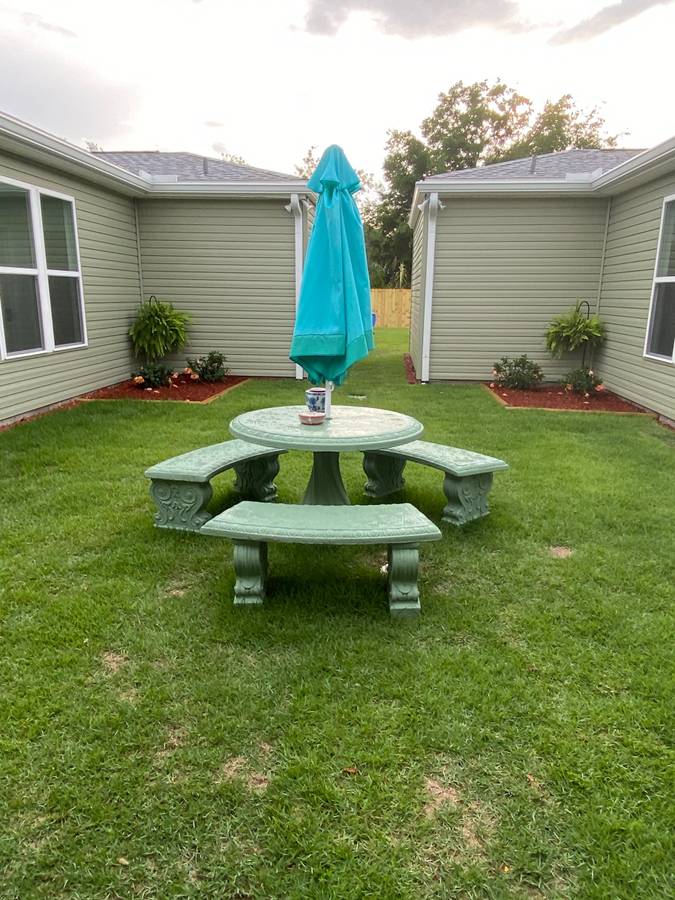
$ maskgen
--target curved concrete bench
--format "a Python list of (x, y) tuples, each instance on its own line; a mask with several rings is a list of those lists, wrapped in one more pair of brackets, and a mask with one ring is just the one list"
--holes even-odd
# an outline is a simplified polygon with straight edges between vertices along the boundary
[(420, 608), (418, 585), (419, 542), (437, 540), (442, 536), (440, 530), (411, 504), (400, 504), (373, 506), (265, 505), (260, 503), (244, 501), (214, 517), (201, 528), (201, 533), (228, 538), (234, 542), (234, 565), (236, 578), (234, 598), (234, 605), (259, 605), (263, 603), (267, 571), (267, 542), (344, 545), (387, 544), (389, 557), (388, 584), (390, 613), (394, 617), (413, 617), (419, 614)]
[(154, 518), (156, 527), (192, 531), (198, 531), (212, 516), (205, 510), (212, 497), (211, 479), (221, 472), (233, 468), (236, 474), (235, 490), (245, 496), (250, 496), (259, 501), (268, 502), (276, 498), (277, 489), (273, 482), (279, 470), (278, 455), (287, 451), (249, 443), (241, 440), (231, 440), (190, 451), (157, 464), (146, 470), (145, 476), (151, 480), (150, 493), (158, 509)]
[(492, 485), (494, 471), (508, 470), (508, 465), (502, 460), (471, 451), (446, 446), (426, 441), (414, 441), (386, 450), (364, 452), (363, 467), (368, 479), (364, 490), (369, 497), (382, 497), (401, 490), (405, 484), (403, 472), (407, 461), (411, 461), (439, 469), (445, 473), (443, 488), (447, 501), (442, 514), (443, 521), (459, 526), (488, 514), (489, 510), (487, 497)]

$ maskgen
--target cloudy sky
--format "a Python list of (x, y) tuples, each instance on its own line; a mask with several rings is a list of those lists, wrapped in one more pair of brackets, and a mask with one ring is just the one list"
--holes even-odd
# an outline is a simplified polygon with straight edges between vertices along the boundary
[(675, 29), (675, 0), (303, 0), (116, 0), (107, 4), (89, 0), (0, 0), (0, 109), (79, 144), (89, 138), (109, 150), (187, 150), (216, 156), (223, 148), (255, 165), (291, 172), (310, 146), (341, 143), (356, 166), (379, 174), (387, 128), (415, 129), (434, 107), (437, 95), (458, 80), (502, 79), (539, 104), (569, 91), (582, 107), (600, 106), (611, 132), (621, 133), (620, 146), (647, 147), (675, 134), (675, 115), (669, 75)]

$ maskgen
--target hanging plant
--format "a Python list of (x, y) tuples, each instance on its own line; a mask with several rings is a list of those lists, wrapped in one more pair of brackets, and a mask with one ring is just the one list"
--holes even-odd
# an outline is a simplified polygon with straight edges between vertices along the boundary
[[(546, 332), (546, 347), (554, 358), (560, 358), (566, 353), (572, 353), (581, 349), (585, 360), (586, 349), (593, 349), (602, 345), (606, 336), (605, 326), (597, 315), (590, 315), (590, 307), (587, 301), (580, 300), (572, 310), (567, 313), (554, 317)], [(589, 309), (585, 314), (582, 309), (583, 304)]]
[(150, 363), (182, 349), (186, 342), (187, 336), (186, 332), (189, 316), (176, 310), (172, 304), (160, 301), (153, 294), (148, 301), (141, 304), (136, 319), (129, 332), (136, 357)]

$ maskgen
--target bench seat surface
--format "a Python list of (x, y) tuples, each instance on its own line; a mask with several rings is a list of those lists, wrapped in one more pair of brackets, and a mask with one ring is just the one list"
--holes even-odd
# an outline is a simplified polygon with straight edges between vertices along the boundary
[(385, 455), (401, 457), (414, 462), (419, 462), (459, 476), (465, 476), (508, 469), (508, 464), (499, 459), (475, 452), (421, 440), (415, 441), (377, 452)]
[(235, 439), (197, 449), (180, 455), (154, 465), (145, 471), (145, 477), (152, 479), (177, 480), (189, 482), (204, 482), (238, 462), (254, 459), (285, 451), (254, 444), (241, 440)]
[(338, 545), (414, 543), (439, 539), (442, 533), (429, 519), (409, 503), (372, 506), (271, 505), (248, 501), (243, 501), (211, 519), (201, 529), (201, 533), (228, 537), (234, 540), (261, 541), (278, 541), (288, 543), (334, 544)]

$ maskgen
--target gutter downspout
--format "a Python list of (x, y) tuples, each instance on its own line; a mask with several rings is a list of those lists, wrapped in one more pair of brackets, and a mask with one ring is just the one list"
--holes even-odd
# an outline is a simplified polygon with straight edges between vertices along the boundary
[[(288, 212), (293, 214), (294, 218), (294, 269), (295, 291), (295, 304), (296, 316), (299, 302), (300, 289), (303, 271), (303, 246), (304, 242), (303, 237), (303, 216), (298, 193), (292, 193), (290, 199), (290, 203), (284, 207)], [(295, 376), (296, 380), (301, 380), (304, 376), (304, 372), (302, 367), (296, 364), (295, 367)]]
[(608, 199), (604, 234), (601, 256), (599, 278), (598, 288), (596, 300), (596, 314), (599, 314), (601, 299), (604, 277), (606, 252), (609, 226), (612, 203), (612, 197)]
[(429, 194), (427, 212), (428, 212), (426, 241), (424, 293), (423, 310), (422, 356), (420, 380), (425, 383), (429, 381), (430, 365), (430, 351), (433, 293), (436, 233), (436, 224), (438, 211), (441, 207), (438, 192)]

